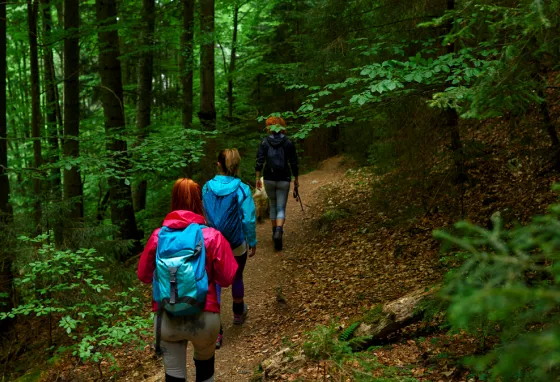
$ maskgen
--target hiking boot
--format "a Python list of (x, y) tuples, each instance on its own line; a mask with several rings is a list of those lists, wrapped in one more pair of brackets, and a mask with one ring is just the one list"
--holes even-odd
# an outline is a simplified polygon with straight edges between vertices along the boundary
[(223, 336), (222, 334), (218, 334), (218, 336), (216, 342), (216, 349), (220, 349), (222, 345), (223, 340)]
[(248, 306), (245, 302), (243, 308), (243, 313), (241, 314), (234, 314), (233, 323), (235, 325), (241, 325), (245, 322), (248, 312)]
[(282, 241), (283, 231), (282, 227), (277, 227), (277, 228), (275, 231), (273, 236), (274, 246), (277, 251), (282, 250), (283, 244), (282, 246)]

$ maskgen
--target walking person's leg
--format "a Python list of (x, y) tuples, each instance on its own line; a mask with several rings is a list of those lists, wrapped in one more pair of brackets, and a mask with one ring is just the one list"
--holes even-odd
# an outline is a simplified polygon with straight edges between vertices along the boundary
[(277, 224), (276, 217), (277, 212), (276, 207), (277, 204), (276, 199), (276, 181), (271, 181), (265, 180), (264, 183), (265, 190), (267, 194), (269, 201), (269, 214), (272, 226), (272, 232), (274, 235)]
[(235, 256), (238, 266), (234, 281), (232, 285), (233, 311), (234, 315), (234, 319), (233, 323), (239, 325), (243, 324), (245, 320), (248, 310), (248, 308), (244, 301), (244, 289), (243, 274), (247, 259), (247, 251), (243, 255), (239, 256)]
[(290, 182), (286, 181), (277, 182), (276, 193), (276, 227), (283, 227), (285, 222), (286, 212), (286, 206), (289, 194), (290, 188)]
[(286, 181), (280, 181), (276, 183), (276, 226), (273, 238), (275, 243), (275, 247), (277, 250), (281, 250), (283, 246), (282, 243), (283, 230), (283, 226), (285, 222), (285, 213), (290, 187), (290, 182)]
[[(187, 341), (182, 333), (178, 332), (178, 328), (180, 324), (180, 320), (176, 320), (170, 319), (166, 313), (162, 313), (161, 334), (160, 346), (162, 353), (165, 372), (165, 382), (186, 382), (186, 361)], [(157, 318), (154, 318), (154, 324), (157, 328)]]
[[(216, 344), (215, 345), (216, 349), (220, 349), (222, 345), (223, 341), (223, 328), (221, 324), (220, 326), (220, 330), (218, 336), (216, 340)], [(217, 297), (218, 304), (221, 305), (221, 286), (216, 283), (215, 285), (216, 289)]]
[(189, 339), (192, 343), (194, 348), (194, 361), (196, 369), (196, 382), (214, 382), (215, 360), (215, 339), (220, 329), (220, 315), (217, 313), (203, 312), (198, 320), (192, 323), (188, 330), (189, 334)]
[(161, 340), (161, 346), (165, 371), (165, 382), (186, 382), (186, 363), (187, 341), (168, 342), (168, 341)]

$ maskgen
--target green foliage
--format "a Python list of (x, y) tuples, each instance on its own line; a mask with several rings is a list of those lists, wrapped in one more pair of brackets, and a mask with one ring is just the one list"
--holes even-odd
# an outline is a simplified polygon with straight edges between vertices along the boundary
[[(383, 34), (351, 40), (348, 44), (352, 47), (354, 58), (361, 56), (360, 64), (351, 68), (353, 75), (319, 86), (299, 81), (286, 86), (286, 90), (306, 91), (307, 94), (296, 112), (284, 111), (284, 116), (298, 122), (298, 137), (308, 136), (312, 130), (321, 127), (344, 126), (371, 116), (370, 108), (383, 109), (387, 104), (400, 102), (410, 96), (426, 97), (428, 105), (442, 110), (451, 108), (458, 110), (463, 118), (490, 118), (510, 113), (519, 114), (527, 111), (532, 105), (544, 102), (539, 92), (547, 86), (546, 73), (556, 69), (559, 55), (560, 37), (556, 32), (560, 18), (558, 1), (526, 0), (518, 2), (466, 2), (451, 10), (440, 9), (442, 16), (419, 24), (416, 32), (420, 39), (405, 38), (398, 40), (399, 31), (387, 35)], [(445, 46), (455, 47), (453, 52), (448, 51)], [(435, 29), (437, 37), (432, 36)]]
[(332, 222), (338, 220), (344, 219), (350, 216), (349, 212), (347, 210), (340, 208), (329, 208), (331, 209), (327, 209), (321, 217), (320, 220), (326, 222), (324, 223)]
[(560, 290), (558, 286), (560, 281), (560, 205), (553, 205), (546, 215), (536, 217), (529, 225), (508, 231), (503, 229), (499, 216), (493, 217), (493, 230), (487, 230), (466, 222), (456, 223), (457, 234), (452, 235), (444, 231), (437, 231), (433, 234), (448, 246), (453, 245), (470, 254), (462, 266), (448, 274), (443, 294), (449, 300), (448, 319), (453, 328), (467, 331), (484, 339), (489, 336), (496, 338), (499, 343), (484, 355), (467, 360), (478, 372), (488, 370), (490, 380), (551, 381), (558, 375), (560, 362)]
[(314, 360), (329, 359), (333, 359), (339, 361), (353, 352), (347, 341), (340, 341), (336, 339), (336, 329), (334, 324), (333, 324), (329, 326), (318, 325), (312, 332), (308, 333), (308, 338), (304, 345), (304, 352), (307, 357)]
[[(353, 381), (373, 381), (377, 382), (390, 381), (417, 382), (417, 380), (408, 376), (410, 372), (381, 364), (374, 355), (368, 351), (354, 353), (352, 350), (352, 344), (358, 344), (364, 339), (359, 337), (345, 340), (341, 337), (351, 337), (353, 333), (359, 325), (359, 321), (350, 326), (337, 337), (337, 331), (335, 322), (328, 326), (318, 325), (316, 329), (308, 333), (306, 341), (303, 346), (304, 353), (309, 359), (317, 361), (322, 360), (328, 360), (332, 362), (338, 370), (347, 376), (351, 375)], [(381, 375), (380, 377), (373, 377), (373, 371)]]
[(38, 320), (45, 315), (58, 321), (58, 327), (64, 332), (71, 344), (67, 346), (59, 346), (58, 351), (71, 353), (85, 362), (99, 363), (103, 360), (113, 360), (113, 351), (121, 346), (142, 343), (141, 336), (147, 334), (147, 330), (150, 326), (150, 320), (140, 315), (140, 293), (132, 288), (119, 292), (116, 285), (108, 285), (103, 276), (105, 259), (93, 249), (85, 249), (60, 251), (55, 249), (54, 245), (46, 243), (48, 236), (43, 235), (36, 238), (20, 237), (21, 241), (37, 248), (35, 258), (28, 263), (23, 265), (19, 271), (20, 276), (13, 281), (21, 293), (21, 303), (8, 312), (0, 314), (0, 320), (22, 316), (31, 316)]
[(360, 323), (359, 321), (352, 324), (341, 333), (338, 338), (340, 342), (341, 341), (349, 341), (349, 340), (353, 335), (357, 328), (359, 327)]

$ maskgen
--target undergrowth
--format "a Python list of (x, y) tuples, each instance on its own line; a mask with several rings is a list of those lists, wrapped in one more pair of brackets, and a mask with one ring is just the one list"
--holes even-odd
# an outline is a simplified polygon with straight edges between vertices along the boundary
[(115, 356), (125, 345), (128, 349), (144, 345), (143, 336), (147, 335), (152, 321), (138, 313), (138, 307), (143, 296), (140, 291), (134, 288), (128, 288), (116, 282), (111, 283), (105, 279), (110, 270), (106, 263), (105, 257), (98, 254), (95, 249), (58, 250), (48, 240), (48, 235), (42, 235), (35, 238), (20, 237), (21, 242), (33, 249), (33, 253), (26, 263), (21, 264), (19, 275), (13, 282), (21, 292), (19, 296), (19, 303), (9, 311), (0, 313), (0, 320), (17, 319), (27, 327), (43, 327), (48, 336), (40, 345), (44, 359), (37, 362), (42, 370), (41, 362), (48, 361), (55, 362), (64, 357), (70, 358), (76, 364), (90, 364), (96, 366), (100, 378), (104, 377), (102, 364), (108, 365), (110, 370), (118, 369)]
[(354, 333), (359, 326), (360, 322), (353, 323), (341, 332), (340, 326), (334, 322), (327, 326), (320, 325), (306, 335), (306, 340), (303, 345), (303, 351), (308, 359), (316, 362), (327, 361), (329, 366), (328, 373), (331, 377), (349, 377), (354, 381), (382, 382), (387, 381), (416, 382), (417, 379), (410, 377), (410, 370), (388, 366), (380, 363), (373, 352), (379, 347), (371, 347), (366, 350), (358, 352), (353, 351), (356, 345), (363, 343), (365, 337), (353, 337)]

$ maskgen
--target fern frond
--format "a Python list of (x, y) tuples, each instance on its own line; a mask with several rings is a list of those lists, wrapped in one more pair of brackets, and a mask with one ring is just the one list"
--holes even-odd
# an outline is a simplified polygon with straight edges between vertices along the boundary
[(339, 341), (347, 341), (352, 337), (354, 333), (361, 323), (360, 321), (359, 321), (352, 324), (341, 333), (339, 337)]

